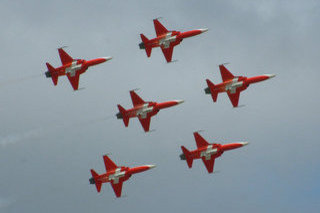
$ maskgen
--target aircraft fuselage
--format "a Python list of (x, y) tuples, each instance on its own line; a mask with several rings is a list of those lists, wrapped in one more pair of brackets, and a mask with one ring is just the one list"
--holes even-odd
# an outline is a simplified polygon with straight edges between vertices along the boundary
[(102, 183), (112, 182), (110, 183), (116, 184), (120, 182), (128, 180), (132, 175), (138, 173), (143, 172), (150, 169), (156, 167), (153, 165), (143, 165), (145, 166), (131, 167), (133, 168), (125, 167), (119, 167), (104, 174), (99, 175), (99, 176), (95, 181), (93, 177), (89, 179), (90, 184), (95, 184), (96, 180)]
[[(100, 58), (87, 61), (83, 59), (76, 59), (74, 60), (70, 63), (63, 65), (59, 67), (55, 68), (55, 74), (59, 75), (57, 76), (62, 76), (67, 74), (69, 73), (71, 77), (75, 76), (76, 73), (79, 72), (79, 74), (85, 73), (87, 69), (91, 66), (97, 65), (111, 59), (111, 57), (103, 57), (105, 58)], [(44, 74), (46, 74), (46, 77), (52, 77), (52, 74), (48, 71)]]
[[(148, 116), (153, 116), (155, 115), (162, 109), (177, 105), (184, 102), (181, 100), (176, 100), (172, 101), (169, 101), (160, 103), (154, 102), (145, 102), (144, 104), (138, 105), (130, 109), (126, 110), (126, 116), (130, 118), (134, 117), (138, 117), (143, 119), (147, 117)], [(118, 113), (117, 116), (119, 118), (123, 118), (123, 115), (122, 115)]]
[[(203, 157), (207, 160), (211, 159), (211, 157), (217, 158), (219, 157), (226, 151), (234, 149), (239, 148), (248, 144), (248, 142), (239, 142), (237, 143), (233, 143), (227, 144), (221, 145), (223, 144), (210, 144), (207, 146), (201, 147), (195, 150), (190, 151), (190, 157), (192, 157), (192, 159), (199, 159)], [(184, 154), (181, 154), (180, 156), (181, 160), (185, 160), (186, 158)]]
[(197, 30), (193, 30), (184, 32), (174, 31), (170, 31), (166, 33), (155, 38), (149, 40), (147, 44), (143, 42), (139, 44), (140, 48), (141, 49), (145, 49), (146, 44), (147, 45), (153, 48), (155, 47), (159, 47), (168, 48), (171, 46), (175, 46), (179, 44), (185, 38), (192, 37), (207, 31), (207, 29), (201, 29)]

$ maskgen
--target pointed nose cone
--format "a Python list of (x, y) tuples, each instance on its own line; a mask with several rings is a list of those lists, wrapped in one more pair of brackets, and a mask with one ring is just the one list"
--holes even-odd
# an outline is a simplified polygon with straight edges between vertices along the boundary
[(205, 29), (198, 29), (202, 32), (200, 33), (203, 33), (208, 31), (208, 28), (203, 28)]
[(248, 84), (256, 83), (267, 80), (271, 78), (275, 77), (275, 74), (266, 74), (262, 75), (253, 77), (247, 78), (247, 80), (246, 80)]
[(224, 144), (220, 147), (223, 149), (221, 150), (226, 151), (239, 148), (247, 145), (248, 144), (250, 143), (246, 142), (235, 142), (237, 143)]
[(184, 100), (174, 100), (165, 102), (159, 103), (157, 103), (157, 107), (158, 109), (162, 109), (178, 105), (184, 102)]
[(155, 168), (157, 166), (155, 165), (145, 165), (150, 168), (149, 169)]
[(142, 166), (134, 167), (129, 169), (129, 173), (132, 174), (134, 174), (146, 171), (157, 166), (153, 165), (144, 165)]
[(181, 104), (185, 102), (184, 100), (174, 100), (178, 103), (176, 104)]
[(92, 66), (100, 64), (112, 59), (112, 57), (102, 57), (100, 58), (94, 59), (87, 61), (86, 62), (87, 66)]
[(241, 146), (245, 146), (249, 144), (249, 142), (240, 142), (238, 143), (243, 145)]
[(272, 78), (276, 76), (275, 74), (266, 74), (264, 75), (268, 77), (268, 79)]
[(113, 57), (109, 56), (107, 57), (103, 57), (101, 58), (106, 60), (105, 61), (111, 60)]

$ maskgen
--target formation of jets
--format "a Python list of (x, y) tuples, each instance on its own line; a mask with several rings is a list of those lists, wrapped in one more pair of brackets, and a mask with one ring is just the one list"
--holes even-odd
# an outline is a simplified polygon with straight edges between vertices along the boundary
[[(208, 79), (206, 79), (208, 87), (204, 89), (206, 94), (211, 94), (213, 101), (216, 102), (219, 93), (226, 92), (231, 100), (233, 107), (238, 107), (240, 92), (244, 90), (251, 84), (266, 80), (276, 76), (273, 74), (267, 74), (254, 77), (234, 76), (222, 63), (219, 67), (223, 82), (215, 85)], [(140, 49), (145, 49), (148, 57), (151, 57), (152, 48), (160, 47), (168, 63), (172, 61), (173, 47), (181, 43), (182, 39), (198, 35), (209, 29), (201, 29), (184, 32), (174, 31), (169, 31), (160, 23), (158, 19), (153, 20), (157, 37), (149, 40), (146, 36), (140, 34), (142, 41), (139, 45)], [(155, 115), (162, 109), (174, 106), (183, 103), (183, 100), (174, 100), (160, 103), (148, 101), (144, 101), (134, 90), (130, 90), (130, 94), (134, 108), (126, 109), (119, 104), (118, 105), (119, 112), (115, 115), (118, 119), (122, 119), (126, 127), (128, 127), (130, 118), (137, 117), (139, 120), (145, 132), (149, 132), (151, 117)], [(213, 174), (215, 159), (219, 157), (226, 151), (242, 147), (248, 144), (248, 142), (239, 142), (227, 144), (209, 143), (196, 131), (194, 135), (197, 147), (196, 150), (190, 151), (181, 145), (182, 153), (180, 156), (180, 160), (186, 160), (188, 167), (191, 168), (194, 159), (202, 159), (208, 172)], [(47, 78), (51, 78), (54, 84), (57, 85), (59, 76), (67, 76), (74, 90), (78, 90), (80, 75), (86, 71), (91, 66), (103, 63), (113, 58), (111, 57), (104, 57), (86, 61), (83, 59), (74, 59), (70, 56), (61, 48), (57, 49), (63, 66), (55, 68), (48, 63), (46, 63), (48, 70), (45, 74)], [(110, 182), (117, 198), (121, 196), (123, 182), (127, 180), (134, 174), (148, 170), (155, 167), (154, 165), (148, 165), (130, 168), (122, 166), (118, 167), (107, 155), (103, 156), (106, 172), (100, 175), (91, 169), (92, 176), (89, 180), (90, 184), (95, 184), (97, 191), (100, 192), (103, 183)]]

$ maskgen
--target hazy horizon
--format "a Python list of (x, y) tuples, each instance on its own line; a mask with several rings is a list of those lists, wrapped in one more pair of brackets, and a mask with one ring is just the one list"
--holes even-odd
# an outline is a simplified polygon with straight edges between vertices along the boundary
[[(0, 130), (0, 213), (59, 212), (207, 212), (211, 211), (228, 212), (318, 212), (320, 187), (319, 130), (320, 115), (319, 74), (320, 2), (311, 0), (305, 1), (205, 1), (118, 1), (114, 0), (76, 1), (3, 0), (0, 4), (1, 47), (0, 102), (1, 125)], [(253, 76), (264, 74), (276, 74), (275, 78), (253, 85), (241, 93), (239, 104), (245, 106), (234, 109), (226, 94), (219, 94), (217, 102), (213, 103), (212, 98), (204, 93), (207, 77), (214, 83), (221, 83), (221, 78), (218, 65), (229, 61), (227, 68), (235, 75)], [(209, 142), (229, 143), (236, 141), (250, 141), (248, 146), (225, 153), (214, 162), (217, 173), (209, 174), (200, 160), (194, 161), (192, 170), (188, 168), (186, 162), (179, 159), (181, 144), (191, 150), (196, 148), (193, 131), (204, 130), (201, 134)], [(160, 49), (153, 49), (150, 59), (139, 47), (141, 32), (149, 38), (155, 37), (152, 19), (162, 16), (161, 23), (170, 30), (184, 31), (202, 28), (209, 28), (208, 32), (185, 40), (173, 50), (173, 63), (167, 63)], [(112, 60), (91, 68), (80, 77), (79, 88), (86, 88), (75, 93), (66, 77), (60, 77), (57, 87), (42, 74), (46, 71), (46, 61), (56, 67), (61, 66), (57, 47), (68, 46), (65, 50), (74, 58), (90, 59), (112, 55)], [(117, 103), (126, 108), (132, 107), (129, 90), (140, 87), (137, 93), (146, 101), (161, 101), (184, 99), (185, 103), (159, 112), (151, 121), (150, 129), (156, 130), (146, 134), (137, 119), (131, 119), (128, 129), (115, 115), (118, 111)], [(90, 172), (92, 168), (100, 174), (105, 172), (102, 156), (108, 153), (115, 164), (129, 166), (156, 164), (156, 168), (133, 176), (123, 184), (122, 198), (116, 199), (110, 183), (104, 184), (99, 195), (94, 185), (89, 184)]]

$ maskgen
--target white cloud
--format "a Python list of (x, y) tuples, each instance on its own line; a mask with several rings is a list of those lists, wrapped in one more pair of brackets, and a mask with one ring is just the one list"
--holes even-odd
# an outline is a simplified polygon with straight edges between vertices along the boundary
[(15, 144), (29, 138), (35, 137), (39, 136), (40, 132), (41, 134), (40, 129), (35, 129), (28, 131), (19, 133), (9, 134), (11, 135), (0, 136), (0, 144), (2, 147), (6, 147), (6, 146), (11, 144)]

